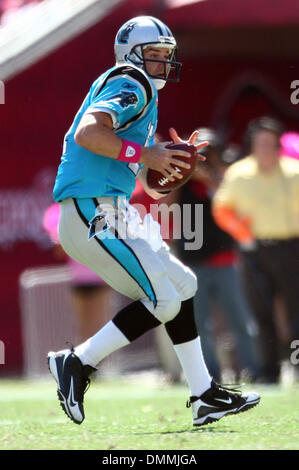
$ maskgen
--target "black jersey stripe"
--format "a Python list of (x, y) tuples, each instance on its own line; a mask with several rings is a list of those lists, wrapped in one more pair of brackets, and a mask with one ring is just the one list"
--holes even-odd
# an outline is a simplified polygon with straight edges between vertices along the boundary
[(117, 237), (129, 250), (133, 255), (144, 273), (144, 274), (148, 281), (154, 295), (154, 300), (153, 302), (154, 304), (155, 309), (157, 305), (157, 297), (152, 285), (152, 284), (139, 259), (134, 251), (119, 235), (116, 229), (115, 228), (115, 233)]
[(94, 96), (96, 97), (104, 87), (109, 79), (118, 76), (128, 75), (137, 81), (142, 85), (145, 90), (147, 98), (147, 102), (151, 101), (152, 95), (153, 95), (151, 86), (149, 82), (142, 72), (135, 68), (128, 66), (130, 65), (125, 65), (120, 67), (119, 67), (108, 74), (108, 75), (102, 84), (97, 91), (96, 95)]
[(129, 124), (137, 120), (142, 114), (150, 102), (153, 96), (152, 88), (149, 82), (142, 72), (128, 65), (124, 65), (114, 70), (110, 73), (108, 75), (102, 84), (97, 91), (95, 97), (97, 96), (106, 84), (109, 79), (118, 76), (127, 75), (131, 77), (140, 83), (143, 87), (146, 93), (146, 98), (147, 102), (141, 111), (117, 128), (117, 130), (121, 130)]

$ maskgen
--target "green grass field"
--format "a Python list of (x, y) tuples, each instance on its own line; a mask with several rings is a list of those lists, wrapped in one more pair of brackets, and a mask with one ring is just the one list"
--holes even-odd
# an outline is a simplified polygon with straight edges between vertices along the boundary
[(185, 404), (188, 394), (186, 386), (142, 381), (130, 382), (123, 379), (103, 383), (99, 381), (93, 382), (85, 400), (86, 419), (81, 426), (73, 424), (63, 413), (56, 397), (56, 386), (54, 381), (0, 381), (1, 392), (0, 397), (0, 449), (101, 449), (142, 450), (233, 449), (299, 449), (299, 384), (288, 386), (258, 386), (250, 387), (260, 392), (262, 399), (260, 404), (250, 411), (234, 416), (229, 416), (216, 423), (198, 428), (192, 427), (191, 410), (186, 408)]

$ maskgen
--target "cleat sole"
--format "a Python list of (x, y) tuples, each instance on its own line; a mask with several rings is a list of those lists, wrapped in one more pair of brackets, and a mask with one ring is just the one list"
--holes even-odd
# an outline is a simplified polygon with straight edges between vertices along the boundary
[(197, 423), (194, 419), (193, 423), (193, 426), (198, 427), (212, 423), (218, 421), (223, 418), (227, 416), (236, 414), (244, 412), (256, 406), (260, 401), (260, 399), (252, 403), (245, 404), (241, 409), (224, 411), (225, 412), (216, 413), (213, 415), (220, 415), (221, 413), (221, 416), (213, 416), (209, 415), (206, 417), (199, 419)]

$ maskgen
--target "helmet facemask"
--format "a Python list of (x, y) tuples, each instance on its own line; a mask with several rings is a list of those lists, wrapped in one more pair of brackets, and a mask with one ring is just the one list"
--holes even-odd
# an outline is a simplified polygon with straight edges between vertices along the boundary
[[(176, 61), (176, 47), (173, 46), (173, 44), (160, 43), (147, 43), (139, 44), (133, 47), (130, 53), (125, 59), (129, 61), (135, 65), (143, 69), (153, 80), (158, 89), (160, 89), (164, 86), (166, 82), (179, 82), (179, 75), (182, 64)], [(154, 47), (161, 48), (161, 47), (171, 49), (171, 52), (169, 58), (165, 60), (157, 59), (149, 59), (144, 57), (144, 51), (149, 45)], [(147, 68), (147, 63), (162, 63), (164, 71), (163, 76), (159, 75), (154, 75), (150, 74)]]

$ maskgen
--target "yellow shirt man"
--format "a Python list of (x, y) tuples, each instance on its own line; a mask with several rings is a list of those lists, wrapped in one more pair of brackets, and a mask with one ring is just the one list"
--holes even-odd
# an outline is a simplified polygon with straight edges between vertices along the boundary
[(261, 171), (256, 158), (251, 155), (230, 166), (226, 172), (223, 180), (214, 197), (213, 206), (213, 213), (218, 224), (240, 242), (249, 242), (253, 239), (284, 239), (299, 237), (299, 161), (286, 157), (279, 158), (271, 170), (266, 172)]

